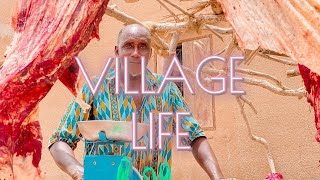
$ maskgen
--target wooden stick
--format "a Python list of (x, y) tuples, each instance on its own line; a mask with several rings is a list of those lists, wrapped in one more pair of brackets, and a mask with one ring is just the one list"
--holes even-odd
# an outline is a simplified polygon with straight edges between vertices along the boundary
[(205, 27), (213, 30), (218, 33), (223, 34), (231, 34), (235, 31), (231, 28), (224, 28), (212, 25), (206, 24), (205, 23)]
[(113, 5), (108, 5), (107, 8), (106, 15), (107, 15), (116, 19), (121, 22), (125, 23), (126, 24), (131, 24), (135, 23), (143, 25), (143, 23), (142, 23), (137, 19), (119, 10), (115, 4)]
[(257, 114), (257, 111), (253, 105), (253, 104), (250, 100), (246, 99), (243, 95), (240, 95), (239, 97), (244, 103), (248, 104), (250, 108), (254, 111), (255, 114)]
[[(247, 84), (252, 85), (258, 86), (268, 90), (274, 93), (285, 96), (296, 96), (299, 98), (306, 97), (306, 92), (304, 88), (292, 89), (282, 85), (282, 83), (274, 77), (260, 72), (249, 70), (239, 68), (235, 68), (236, 72), (240, 72), (254, 75), (267, 78), (270, 79), (278, 84), (281, 83), (280, 87), (276, 86), (269, 82), (265, 80), (258, 79), (247, 77), (243, 77), (243, 78), (242, 82)], [(227, 75), (227, 71), (210, 68), (204, 68), (203, 71), (204, 72), (211, 75), (212, 76), (223, 76)]]
[(161, 49), (164, 50), (168, 50), (169, 48), (168, 44), (162, 40), (162, 38), (155, 32), (151, 31), (151, 35), (153, 39), (154, 37), (154, 39), (157, 43), (158, 44), (159, 44)]
[(226, 51), (227, 47), (224, 48), (215, 54), (213, 55), (216, 56), (217, 56), (221, 54)]
[(223, 15), (200, 15), (196, 17), (193, 20), (175, 23), (170, 22), (156, 23), (148, 23), (155, 31), (160, 32), (180, 31), (182, 32), (183, 31), (190, 29), (194, 29), (198, 27), (201, 27), (202, 24), (211, 24), (216, 23), (220, 21), (224, 21), (225, 20)]
[(214, 31), (216, 30), (210, 27), (212, 26), (208, 25), (205, 25), (205, 27), (215, 35), (223, 42), (223, 40), (222, 36), (219, 35), (218, 32)]
[(296, 96), (299, 98), (306, 97), (306, 93), (305, 89), (291, 89), (285, 90), (278, 87), (265, 80), (256, 79), (247, 77), (243, 77), (242, 83), (243, 82), (247, 84), (258, 86), (268, 90), (276, 94), (282, 95), (285, 96)]
[[(182, 66), (183, 71), (184, 71), (188, 74), (193, 78), (197, 77), (196, 76), (196, 73), (192, 70), (189, 68), (185, 66)], [(210, 78), (206, 77), (207, 78), (201, 78), (201, 79), (204, 83), (210, 85), (208, 84), (212, 84), (212, 80)]]
[(288, 70), (286, 73), (288, 78), (289, 77), (295, 77), (300, 75), (300, 71), (295, 69), (291, 69), (293, 70)]
[(258, 53), (258, 56), (260, 56), (273, 61), (281, 63), (287, 65), (293, 66), (297, 66), (298, 64), (297, 62), (283, 59), (275, 57), (271, 55), (269, 55), (262, 53)]
[[(126, 24), (131, 24), (135, 23), (140, 24), (148, 28), (147, 26), (146, 26), (141, 22), (137, 19), (136, 19), (129, 15), (119, 10), (116, 5), (108, 5), (106, 13), (107, 15), (112, 17)], [(155, 32), (151, 31), (151, 35), (154, 41), (153, 41), (156, 45), (159, 48), (163, 50), (168, 50), (168, 46)]]
[(188, 11), (193, 10), (191, 13), (191, 14), (195, 14), (201, 11), (207, 7), (210, 6), (210, 1), (208, 0), (204, 0), (206, 1), (198, 1), (197, 5), (196, 5), (192, 7), (187, 9)]
[(228, 44), (224, 58), (226, 61), (226, 62), (223, 67), (224, 70), (228, 70), (228, 62), (231, 55), (233, 51), (236, 47), (236, 45), (235, 40), (236, 42), (235, 36), (236, 35), (232, 34), (232, 38), (229, 44)]
[(165, 2), (169, 4), (184, 14), (190, 17), (194, 17), (194, 15), (190, 14), (181, 8), (179, 6), (168, 0), (162, 0)]
[(258, 51), (259, 53), (260, 48), (261, 50), (260, 45), (257, 49), (251, 52), (244, 62), (245, 65), (249, 65), (256, 55)]
[(172, 36), (169, 46), (169, 54), (175, 54), (176, 52), (177, 44), (179, 40), (180, 36), (180, 32), (178, 30), (176, 33), (175, 31), (172, 35)]
[(180, 20), (176, 14), (172, 11), (162, 2), (160, 1), (162, 0), (156, 0), (159, 4), (160, 2), (160, 6), (161, 5), (172, 15), (176, 22), (179, 22)]
[(274, 162), (269, 145), (267, 141), (264, 138), (260, 137), (257, 136), (252, 133), (251, 127), (247, 117), (244, 110), (244, 104), (242, 104), (241, 99), (240, 97), (236, 97), (236, 100), (239, 106), (241, 114), (246, 124), (248, 131), (248, 133), (251, 139), (255, 141), (264, 145), (264, 146), (267, 151), (267, 155), (268, 163), (272, 173), (276, 173), (275, 165)]
[(214, 24), (218, 22), (221, 22), (226, 21), (225, 16), (223, 15), (209, 15), (201, 14), (196, 17), (197, 21), (203, 21), (203, 23), (208, 24)]
[(183, 31), (187, 29), (191, 29), (191, 26), (193, 26), (189, 23), (191, 22), (182, 22), (174, 23), (167, 22), (163, 23), (155, 23), (151, 24), (153, 29), (158, 32), (162, 32), (179, 31)]
[(281, 53), (276, 52), (271, 50), (265, 49), (263, 49), (263, 53), (267, 55), (272, 55), (284, 57), (290, 57), (288, 55)]
[(235, 71), (240, 73), (245, 74), (261, 77), (269, 79), (274, 82), (282, 89), (291, 89), (287, 87), (282, 84), (282, 82), (275, 77), (271, 75), (256, 71), (248, 69), (239, 68), (235, 68)]

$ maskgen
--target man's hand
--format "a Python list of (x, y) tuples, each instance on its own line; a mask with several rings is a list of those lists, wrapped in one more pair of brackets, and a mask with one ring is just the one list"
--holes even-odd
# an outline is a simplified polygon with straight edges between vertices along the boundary
[(72, 170), (70, 170), (70, 176), (71, 176), (73, 180), (83, 180), (84, 170), (85, 169), (81, 166), (77, 166), (77, 167), (72, 168)]
[(209, 176), (211, 180), (220, 180), (224, 179), (223, 175), (221, 171), (216, 158), (206, 138), (207, 137), (197, 137), (191, 144), (192, 148), (192, 152), (195, 158), (199, 164), (205, 171)]
[(82, 166), (77, 160), (75, 157), (74, 153), (70, 146), (66, 143), (62, 141), (60, 141), (53, 144), (50, 149), (50, 152), (52, 156), (59, 168), (65, 172), (75, 180), (82, 180), (83, 178), (83, 176), (84, 170)]

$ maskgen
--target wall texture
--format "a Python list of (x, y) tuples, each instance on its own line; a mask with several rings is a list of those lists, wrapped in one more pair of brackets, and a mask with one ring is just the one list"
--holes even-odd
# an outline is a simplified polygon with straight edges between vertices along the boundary
[[(320, 157), (320, 145), (314, 141), (315, 130), (313, 116), (313, 112), (304, 98), (300, 100), (294, 97), (281, 97), (259, 87), (241, 86), (240, 88), (246, 91), (247, 96), (254, 104), (258, 112), (256, 116), (247, 106), (245, 108), (254, 133), (265, 138), (269, 142), (276, 165), (276, 169), (283, 174), (285, 179), (296, 180), (303, 180), (315, 178), (320, 179), (319, 161)], [(263, 179), (270, 170), (267, 164), (266, 152), (262, 145), (256, 143), (249, 138), (245, 124), (242, 118), (234, 97), (228, 93), (216, 97), (214, 107), (216, 129), (206, 132), (208, 139), (215, 152), (225, 176), (246, 180), (254, 180)], [(47, 149), (48, 139), (57, 127), (60, 119), (72, 97), (71, 93), (58, 81), (40, 105), (40, 115), (43, 137), (43, 154), (41, 166), (46, 173), (46, 179), (71, 179), (56, 166)], [(100, 41), (93, 40), (85, 50), (79, 54), (90, 75), (99, 75), (108, 57), (114, 55), (113, 51), (118, 31), (122, 27), (121, 23), (112, 18), (105, 16), (100, 26)], [(161, 21), (168, 12), (154, 0), (142, 0), (134, 4), (127, 4), (120, 0), (111, 0), (122, 10), (142, 21)], [(208, 179), (205, 173), (193, 158), (192, 153), (174, 151), (173, 158), (173, 179)], [(290, 68), (283, 65), (257, 58), (250, 64), (250, 68), (269, 73), (284, 81), (290, 87), (302, 87), (302, 79), (299, 77), (287, 79), (284, 72)], [(0, 0), (0, 7), (0, 62), (4, 60), (3, 56), (5, 49), (9, 44), (11, 40), (9, 25), (11, 18), (11, 13), (16, 1), (8, 0)], [(219, 39), (213, 36), (213, 52), (217, 52), (226, 45), (221, 43)], [(195, 0), (183, 1), (174, 0), (183, 7), (189, 7), (196, 2)], [(76, 151), (77, 158), (82, 162), (83, 146), (81, 142)], [(182, 37), (186, 39), (196, 34), (186, 34)]]

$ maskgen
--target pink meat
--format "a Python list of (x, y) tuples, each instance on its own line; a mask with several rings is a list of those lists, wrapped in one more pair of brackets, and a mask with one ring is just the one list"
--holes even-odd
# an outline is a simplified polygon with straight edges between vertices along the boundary
[(39, 163), (41, 156), (42, 137), (40, 131), (40, 126), (37, 117), (37, 107), (39, 103), (46, 95), (57, 80), (60, 79), (70, 90), (75, 96), (77, 92), (76, 87), (76, 82), (78, 75), (78, 68), (73, 58), (82, 50), (83, 50), (92, 38), (98, 38), (98, 26), (101, 21), (107, 6), (109, 0), (74, 0), (70, 1), (62, 0), (18, 0), (16, 12), (12, 20), (12, 25), (15, 32), (12, 42), (6, 53), (5, 61), (0, 70), (0, 179), (41, 179), (39, 167)]
[(239, 46), (243, 49), (255, 50), (259, 47), (280, 53), (289, 55), (293, 59), (309, 68), (314, 72), (320, 74), (319, 58), (320, 56), (320, 12), (319, 14), (320, 5), (319, 1), (311, 1), (275, 0), (217, 0), (220, 2), (227, 20), (230, 22), (236, 33)]

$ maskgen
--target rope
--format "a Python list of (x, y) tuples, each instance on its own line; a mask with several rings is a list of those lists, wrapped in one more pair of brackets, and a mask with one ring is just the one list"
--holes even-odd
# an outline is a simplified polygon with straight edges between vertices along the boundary
[[(165, 163), (160, 164), (160, 180), (171, 180), (171, 171), (169, 166), (167, 162), (163, 162)], [(163, 173), (164, 171), (164, 167), (166, 170), (166, 175), (165, 177)]]
[[(129, 176), (131, 175), (132, 165), (131, 161), (126, 157), (123, 157), (120, 164), (118, 168), (117, 179), (118, 180), (128, 180)], [(160, 176), (160, 180), (171, 180), (171, 171), (169, 166), (167, 162), (165, 162), (160, 164), (160, 170), (159, 174)], [(147, 175), (147, 174), (150, 170), (152, 175), (152, 180), (157, 180), (157, 177), (154, 169), (148, 166), (146, 166), (143, 172), (143, 179), (146, 180), (150, 180)]]
[(123, 157), (120, 164), (118, 168), (117, 179), (118, 180), (128, 180), (128, 178), (130, 175), (132, 168), (132, 164), (130, 160), (126, 157)]
[[(168, 163), (166, 162), (160, 164), (160, 170), (159, 174), (160, 176), (160, 180), (171, 180), (171, 171)], [(155, 172), (153, 168), (147, 166), (144, 170), (143, 172), (143, 176), (144, 180), (150, 180), (146, 174), (147, 174), (147, 172), (151, 171), (152, 173), (152, 180), (157, 180), (157, 177)], [(164, 171), (166, 172), (164, 177)]]
[(157, 180), (156, 174), (153, 168), (147, 166), (144, 170), (143, 172), (143, 176), (144, 180), (150, 180), (146, 174), (149, 170), (150, 171), (152, 172), (152, 180)]

